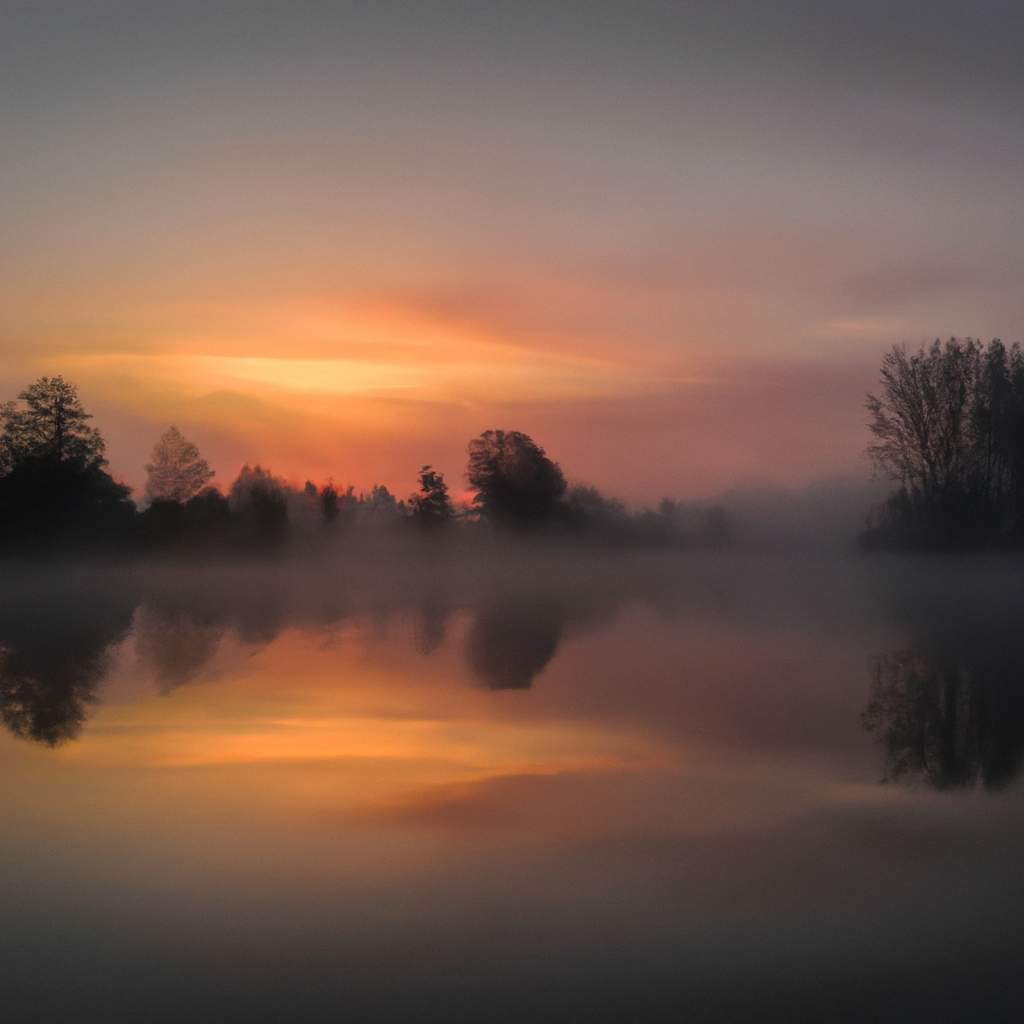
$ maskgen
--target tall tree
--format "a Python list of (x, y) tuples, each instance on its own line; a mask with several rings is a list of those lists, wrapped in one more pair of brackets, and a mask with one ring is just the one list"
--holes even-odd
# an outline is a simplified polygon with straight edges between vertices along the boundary
[(422, 528), (429, 529), (442, 527), (450, 523), (454, 517), (454, 510), (450, 499), (448, 487), (442, 474), (433, 469), (431, 465), (424, 465), (421, 469), (419, 476), (420, 487), (418, 492), (410, 497), (409, 502), (413, 518)]
[(1024, 362), (1019, 348), (994, 339), (986, 348), (973, 339), (952, 339), (912, 352), (895, 346), (882, 360), (880, 393), (866, 396), (874, 440), (867, 450), (876, 467), (900, 485), (879, 513), (871, 538), (882, 541), (944, 546), (991, 541), (1021, 534), (1024, 521)]
[(867, 395), (866, 406), (870, 414), (870, 429), (876, 439), (867, 450), (878, 468), (911, 490), (933, 499), (962, 482), (969, 446), (968, 434), (970, 405), (977, 373), (980, 349), (976, 342), (952, 339), (943, 346), (937, 341), (928, 349), (910, 353), (902, 346), (894, 346), (883, 358), (880, 376), (881, 393)]
[(321, 515), (324, 522), (330, 525), (336, 522), (340, 514), (339, 493), (331, 480), (321, 489), (319, 497)]
[(566, 482), (561, 470), (530, 437), (518, 431), (488, 430), (470, 442), (467, 479), (476, 493), (473, 500), (483, 517), (500, 524), (522, 528), (539, 526), (551, 521), (558, 514), (566, 489)]
[(976, 426), (980, 424), (978, 400), (983, 348), (973, 340), (952, 339), (944, 345), (936, 341), (929, 348), (910, 353), (902, 346), (895, 346), (884, 356), (880, 373), (881, 393), (867, 395), (866, 407), (870, 415), (869, 427), (875, 439), (867, 451), (875, 466), (901, 486), (889, 509), (913, 521), (909, 529), (931, 543), (952, 543), (962, 536), (971, 517), (972, 481), (978, 470)]
[(0, 409), (0, 548), (16, 553), (54, 551), (63, 546), (87, 546), (120, 542), (131, 532), (135, 509), (129, 498), (130, 489), (112, 479), (105, 470), (104, 443), (100, 433), (87, 422), (92, 418), (82, 407), (76, 388), (61, 377), (42, 377)]
[(0, 409), (2, 428), (0, 435), (0, 471), (9, 471), (22, 460), (45, 458), (60, 462), (74, 460), (86, 466), (105, 464), (104, 456), (105, 446), (99, 431), (87, 423), (93, 417), (83, 409), (76, 387), (61, 376), (49, 377), (43, 376), (19, 394), (17, 401), (5, 403)]
[(173, 501), (183, 504), (198, 493), (214, 477), (214, 472), (200, 454), (196, 445), (184, 437), (173, 424), (160, 437), (152, 451), (152, 462), (145, 467), (148, 475), (145, 494), (148, 501)]

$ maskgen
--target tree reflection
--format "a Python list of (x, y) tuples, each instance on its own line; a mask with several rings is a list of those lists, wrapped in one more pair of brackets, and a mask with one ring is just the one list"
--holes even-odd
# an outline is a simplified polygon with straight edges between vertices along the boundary
[(878, 658), (874, 666), (871, 696), (863, 715), (864, 726), (876, 736), (886, 751), (886, 781), (921, 779), (939, 789), (970, 788), (979, 784), (992, 791), (1004, 787), (1015, 777), (1024, 757), (1024, 693), (1021, 666), (1011, 647), (1000, 650), (989, 641), (971, 657), (959, 652), (939, 652), (925, 648), (898, 651)]
[(54, 747), (77, 736), (86, 720), (88, 706), (95, 702), (97, 687), (107, 670), (111, 649), (125, 636), (130, 626), (133, 603), (126, 595), (111, 592), (100, 598), (93, 594), (71, 590), (58, 595), (23, 595), (19, 603), (0, 607), (0, 718), (12, 734)]
[(215, 654), (225, 629), (222, 616), (211, 614), (197, 614), (189, 608), (147, 603), (140, 607), (135, 618), (135, 647), (142, 660), (152, 667), (159, 687), (165, 692), (196, 678)]
[(526, 689), (553, 658), (562, 639), (566, 616), (554, 602), (542, 600), (527, 601), (521, 595), (504, 600), (494, 599), (481, 605), (473, 621), (467, 641), (467, 655), (470, 668), (481, 683), (489, 689)]
[(245, 643), (257, 646), (264, 646), (272, 643), (292, 618), (301, 618), (290, 611), (280, 591), (271, 586), (257, 586), (233, 589), (226, 598), (231, 612), (230, 616), (239, 638)]
[(242, 658), (275, 641), (284, 629), (333, 633), (344, 619), (385, 625), (395, 616), (414, 621), (413, 640), (424, 655), (441, 647), (454, 618), (469, 617), (464, 654), (475, 683), (492, 690), (527, 689), (552, 661), (567, 633), (593, 630), (611, 620), (626, 601), (642, 601), (657, 608), (671, 608), (679, 580), (625, 566), (628, 572), (595, 573), (590, 564), (544, 562), (539, 571), (497, 559), (492, 565), (460, 564), (455, 578), (439, 578), (435, 562), (398, 576), (358, 562), (342, 577), (331, 568), (231, 565), (212, 571), (158, 565), (144, 571), (90, 567), (54, 573), (28, 568), (10, 572), (0, 593), (0, 718), (11, 732), (53, 746), (78, 736), (109, 666), (110, 649), (133, 629), (134, 655), (162, 692), (205, 676), (214, 657), (222, 667), (234, 655)]
[(449, 602), (438, 595), (430, 594), (421, 601), (419, 609), (418, 620), (414, 629), (414, 640), (417, 648), (421, 654), (430, 655), (443, 644), (453, 609)]

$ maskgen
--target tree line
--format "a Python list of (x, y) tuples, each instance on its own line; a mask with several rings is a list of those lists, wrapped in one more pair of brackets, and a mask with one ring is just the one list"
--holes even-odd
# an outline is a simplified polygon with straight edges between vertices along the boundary
[(730, 527), (721, 508), (685, 505), (665, 498), (657, 508), (631, 512), (593, 487), (569, 484), (558, 464), (530, 436), (515, 430), (487, 430), (469, 442), (466, 478), (472, 496), (467, 503), (455, 503), (443, 474), (427, 464), (419, 471), (416, 491), (400, 500), (381, 484), (359, 494), (353, 486), (338, 488), (332, 481), (295, 488), (261, 465), (245, 465), (226, 491), (214, 485), (215, 473), (194, 443), (171, 425), (154, 444), (141, 502), (133, 501), (131, 489), (109, 473), (104, 439), (83, 407), (75, 386), (60, 376), (38, 378), (13, 400), (0, 405), (0, 552), (10, 555), (79, 549), (141, 552), (180, 551), (214, 554), (280, 549), (290, 541), (311, 544), (357, 532), (410, 532), (433, 539), (471, 531), (582, 539), (617, 545), (725, 544)]
[(861, 540), (869, 547), (953, 549), (990, 545), (1016, 545), (1024, 541), (1024, 354), (1018, 345), (1006, 346), (998, 338), (985, 345), (974, 339), (951, 339), (912, 351), (897, 345), (882, 360), (879, 392), (866, 397), (872, 441), (867, 452), (877, 470), (897, 485), (882, 506), (873, 512)]

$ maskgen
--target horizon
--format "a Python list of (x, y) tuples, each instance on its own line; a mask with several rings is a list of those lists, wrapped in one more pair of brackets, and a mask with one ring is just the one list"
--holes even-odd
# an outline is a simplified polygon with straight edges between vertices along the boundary
[(152, 442), (172, 422), (193, 438), (225, 479), (247, 461), (289, 478), (384, 484), (400, 495), (423, 461), (460, 480), (465, 440), (494, 425), (525, 430), (577, 479), (637, 502), (702, 497), (751, 486), (801, 487), (821, 478), (866, 476), (864, 396), (889, 345), (957, 336), (1019, 338), (1024, 304), (1014, 269), (1024, 205), (1018, 184), (1024, 160), (1024, 74), (1009, 42), (1022, 15), (1007, 5), (932, 5), (927, 16), (867, 2), (840, 19), (793, 4), (769, 14), (756, 4), (678, 8), (622, 4), (339, 8), (309, 5), (301, 18), (276, 6), (15, 4), (0, 41), (3, 227), (9, 241), (0, 293), (0, 393), (8, 398), (44, 372), (73, 379), (106, 435), (111, 468), (137, 490)]
[[(602, 497), (623, 502), (630, 510), (648, 507), (664, 499), (699, 505), (707, 502), (764, 497), (808, 497), (829, 489), (854, 487), (878, 497), (882, 479), (877, 470), (872, 469), (868, 473), (822, 476), (791, 484), (766, 479), (752, 480), (709, 493), (685, 495), (659, 493), (654, 499), (601, 490)], [(399, 501), (404, 500), (406, 492), (413, 493), (420, 470), (426, 468), (440, 469), (429, 459), (418, 464), (408, 480), (395, 486), (372, 475), (367, 481), (354, 481), (332, 473), (316, 478), (288, 472), (255, 459), (245, 459), (226, 473), (215, 465), (208, 465), (213, 475), (203, 486), (225, 495), (244, 470), (252, 468), (269, 473), (282, 484), (296, 492), (301, 491), (304, 485), (314, 483), (319, 487), (331, 485), (341, 492), (350, 488), (356, 495), (363, 496), (382, 485)], [(113, 480), (128, 487), (134, 504), (144, 507), (149, 503), (145, 493), (147, 473), (145, 464), (126, 473), (118, 466), (112, 464), (106, 432), (86, 405), (88, 426), (99, 431), (106, 449), (101, 461)], [(441, 472), (451, 491), (453, 502), (464, 505), (471, 505), (474, 492), (468, 480), (466, 465), (471, 438), (467, 438), (463, 448), (463, 467), (449, 476)], [(555, 452), (546, 453), (561, 469), (569, 486), (595, 487), (591, 481), (579, 477), (570, 466), (561, 465)], [(40, 384), (44, 379), (62, 380), (78, 392), (76, 383), (58, 374), (51, 378), (42, 378), (30, 383)], [(179, 428), (172, 421), (162, 429), (154, 444), (162, 440), (165, 430)], [(487, 429), (515, 431), (516, 427), (509, 425)], [(147, 456), (147, 461), (157, 456), (154, 446)], [(22, 404), (19, 398), (10, 399), (18, 408)]]

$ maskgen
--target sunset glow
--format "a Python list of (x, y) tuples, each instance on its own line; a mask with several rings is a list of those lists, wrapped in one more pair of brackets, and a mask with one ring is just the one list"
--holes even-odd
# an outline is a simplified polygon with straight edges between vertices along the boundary
[[(425, 460), (459, 477), (468, 438), (491, 426), (535, 432), (571, 474), (636, 501), (698, 496), (752, 483), (792, 484), (863, 471), (857, 427), (831, 411), (859, 401), (879, 355), (890, 343), (952, 333), (1001, 335), (1022, 310), (1011, 267), (1021, 211), (1013, 98), (985, 91), (959, 61), (923, 48), (918, 82), (903, 77), (898, 25), (870, 74), (852, 58), (827, 67), (808, 62), (799, 35), (770, 31), (760, 47), (739, 29), (746, 19), (663, 11), (640, 20), (612, 12), (565, 35), (538, 35), (530, 18), (510, 15), (501, 29), (481, 10), (456, 19), (439, 11), (323, 13), (298, 27), (280, 11), (260, 12), (237, 48), (224, 18), (212, 9), (190, 21), (142, 8), (126, 17), (146, 59), (122, 50), (100, 17), (80, 16), (66, 34), (47, 35), (45, 17), (24, 10), (6, 35), (8, 145), (0, 158), (7, 201), (0, 219), (10, 254), (0, 289), (1, 386), (7, 396), (44, 371), (70, 374), (105, 425), (113, 472), (138, 488), (149, 447), (169, 422), (194, 435), (226, 484), (244, 461), (264, 461), (292, 481), (309, 475), (405, 492)], [(932, 115), (953, 95), (967, 139), (951, 146), (948, 119)], [(884, 106), (858, 101), (881, 82), (889, 91)], [(654, 450), (658, 470), (636, 466), (635, 450)], [(734, 55), (725, 65), (707, 62), (709, 46)], [(797, 426), (811, 414), (819, 420), (812, 434)]]

